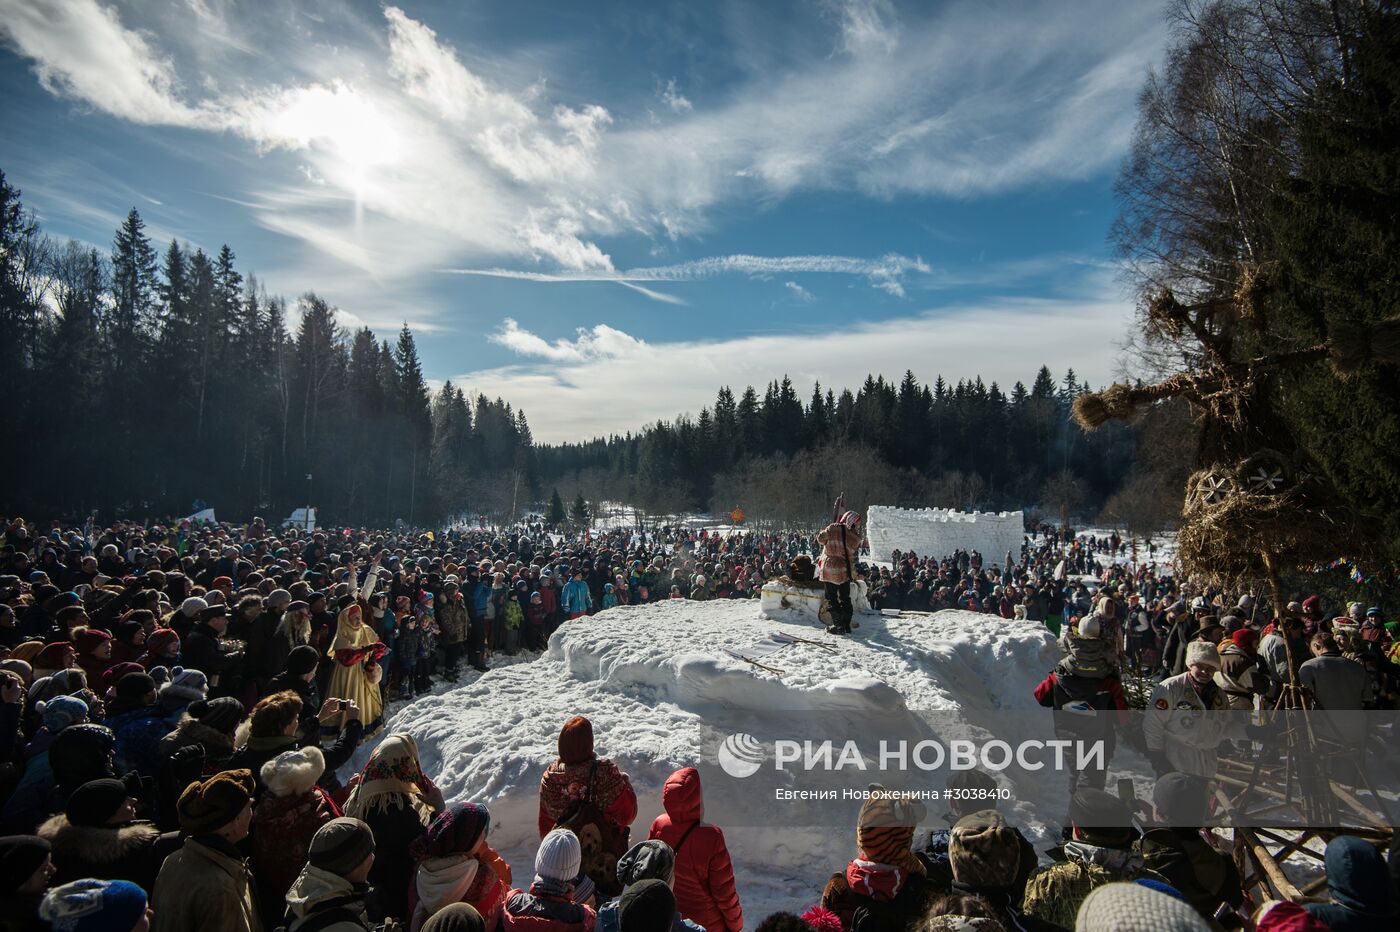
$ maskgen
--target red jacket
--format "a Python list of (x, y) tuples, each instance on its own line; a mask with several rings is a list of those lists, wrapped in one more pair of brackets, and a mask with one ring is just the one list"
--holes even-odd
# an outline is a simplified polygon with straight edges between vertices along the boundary
[(736, 932), (743, 928), (743, 915), (736, 889), (732, 864), (722, 831), (719, 827), (703, 823), (703, 799), (698, 771), (694, 768), (685, 768), (672, 774), (664, 784), (662, 796), (665, 813), (654, 819), (648, 838), (662, 840), (674, 849), (686, 835), (681, 851), (677, 852), (673, 888), (680, 914), (711, 932)]

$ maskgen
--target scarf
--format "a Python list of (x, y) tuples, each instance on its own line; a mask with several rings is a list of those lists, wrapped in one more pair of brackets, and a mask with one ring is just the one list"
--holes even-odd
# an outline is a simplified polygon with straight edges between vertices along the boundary
[(462, 853), (450, 856), (428, 858), (419, 864), (415, 884), (419, 901), (430, 916), (449, 904), (462, 901), (477, 875), (481, 863), (473, 856)]
[(558, 880), (535, 875), (534, 879), (528, 892), (534, 896), (546, 896), (562, 898), (568, 898), (573, 889), (572, 880)]
[(431, 811), (422, 799), (422, 785), (427, 780), (420, 767), (416, 745), (411, 735), (391, 734), (382, 741), (371, 756), (346, 802), (345, 809), (346, 816), (365, 820), (367, 815), (411, 806), (426, 825), (431, 817)]

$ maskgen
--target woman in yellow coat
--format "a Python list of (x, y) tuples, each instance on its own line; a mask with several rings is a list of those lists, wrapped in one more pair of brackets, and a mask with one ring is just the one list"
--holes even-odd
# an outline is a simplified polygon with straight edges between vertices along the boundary
[[(363, 591), (351, 594), (359, 597), (341, 610), (338, 616), (336, 633), (327, 655), (334, 664), (325, 695), (325, 700), (342, 699), (354, 701), (360, 710), (365, 727), (362, 741), (376, 734), (383, 727), (383, 704), (379, 684), (383, 674), (379, 661), (388, 650), (374, 630), (363, 622), (363, 610), (360, 598), (367, 600), (373, 593), (377, 562), (371, 566)], [(331, 731), (335, 732), (339, 725), (331, 724)]]

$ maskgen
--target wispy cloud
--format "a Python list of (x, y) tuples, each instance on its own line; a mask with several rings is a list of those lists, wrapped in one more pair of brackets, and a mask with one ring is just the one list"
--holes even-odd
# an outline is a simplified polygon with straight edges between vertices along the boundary
[(812, 303), (816, 298), (806, 289), (795, 281), (786, 281), (784, 285), (794, 296), (798, 300), (803, 303)]
[[(1014, 15), (968, 0), (898, 16), (887, 0), (832, 2), (828, 15), (792, 24), (794, 31), (824, 30), (828, 41), (794, 45), (798, 52), (755, 59), (740, 81), (697, 103), (668, 81), (659, 118), (624, 92), (616, 100), (562, 101), (549, 88), (570, 84), (549, 68), (491, 69), (397, 6), (364, 21), (352, 7), (317, 10), (317, 19), (335, 19), (334, 54), (326, 54), (325, 24), (300, 11), (232, 17), (210, 0), (155, 14), (148, 4), (117, 8), (92, 0), (0, 0), (0, 36), (31, 64), (49, 92), (132, 122), (200, 128), (243, 138), (253, 152), (293, 151), (301, 161), (280, 175), (269, 164), (245, 190), (226, 193), (263, 206), (258, 221), (387, 283), (451, 261), (592, 273), (615, 269), (607, 241), (623, 237), (667, 242), (707, 232), (719, 210), (737, 202), (772, 202), (801, 189), (967, 197), (1089, 175), (1113, 164), (1125, 152), (1144, 64), (1156, 55), (1164, 37), (1155, 4), (1096, 0), (1067, 7), (1049, 0), (1017, 5)], [(369, 229), (400, 244), (407, 263), (392, 265), (367, 246)], [(902, 294), (904, 270), (855, 272), (892, 294)], [(310, 189), (329, 188), (340, 197), (334, 210)], [(204, 25), (215, 35), (203, 46), (193, 40)]]
[(668, 419), (685, 410), (694, 413), (722, 386), (761, 385), (785, 372), (800, 386), (820, 379), (823, 385), (856, 387), (871, 371), (897, 380), (907, 367), (927, 381), (940, 374), (950, 381), (979, 376), (1008, 390), (1016, 380), (1029, 381), (1043, 362), (1058, 371), (1071, 362), (1077, 374), (1097, 385), (1115, 376), (1117, 349), (1103, 334), (1117, 332), (1132, 305), (1117, 299), (1112, 274), (1098, 269), (1085, 276), (1075, 294), (1057, 298), (1000, 298), (882, 321), (833, 328), (826, 322), (805, 331), (789, 328), (783, 334), (675, 342), (645, 341), (604, 325), (579, 330), (575, 338), (550, 341), (507, 319), (492, 339), (522, 356), (520, 363), (452, 376), (453, 383), (494, 396), (498, 395), (527, 410), (535, 438), (553, 443), (629, 431), (659, 418)]
[[(442, 273), (515, 279), (536, 282), (615, 282), (624, 284), (643, 282), (693, 282), (725, 275), (763, 276), (802, 273), (821, 273), (859, 276), (867, 279), (872, 286), (897, 296), (905, 296), (904, 279), (909, 273), (931, 274), (932, 268), (921, 259), (891, 253), (876, 260), (832, 255), (776, 256), (733, 255), (709, 257), (670, 265), (614, 271), (594, 270), (550, 273), (500, 268), (459, 268), (439, 269)], [(639, 288), (651, 298), (658, 295)], [(658, 300), (667, 300), (671, 296), (660, 296)]]

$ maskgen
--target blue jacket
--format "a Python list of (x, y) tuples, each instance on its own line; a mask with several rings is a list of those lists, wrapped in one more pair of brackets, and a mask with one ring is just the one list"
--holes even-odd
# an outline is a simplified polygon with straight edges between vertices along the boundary
[(570, 614), (588, 611), (592, 606), (593, 602), (591, 594), (585, 581), (574, 579), (564, 586), (561, 597), (561, 605), (564, 611)]
[[(620, 900), (615, 899), (598, 908), (595, 932), (619, 932), (619, 906)], [(673, 916), (671, 932), (705, 932), (704, 928), (689, 920), (682, 918), (678, 911)]]

